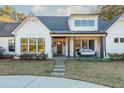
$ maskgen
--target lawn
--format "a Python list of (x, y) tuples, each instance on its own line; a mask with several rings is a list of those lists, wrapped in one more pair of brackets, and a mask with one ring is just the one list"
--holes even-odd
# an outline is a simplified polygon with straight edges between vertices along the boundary
[(53, 68), (54, 62), (51, 60), (46, 60), (42, 61), (32, 60), (24, 61), (26, 60), (0, 60), (0, 75), (39, 75), (37, 76), (45, 75), (49, 75)]
[(66, 78), (69, 78), (74, 79), (87, 81), (99, 84), (106, 85), (112, 87), (124, 87), (124, 62), (83, 62), (75, 60), (67, 60), (65, 61), (66, 69)]

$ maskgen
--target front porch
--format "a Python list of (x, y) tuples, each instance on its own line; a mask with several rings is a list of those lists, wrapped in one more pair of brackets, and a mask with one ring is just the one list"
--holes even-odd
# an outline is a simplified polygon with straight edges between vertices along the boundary
[(106, 56), (105, 47), (105, 35), (96, 35), (92, 34), (94, 35), (89, 35), (71, 36), (65, 35), (67, 36), (52, 36), (52, 42), (53, 40), (52, 45), (53, 57), (59, 57), (64, 56), (68, 58), (76, 58), (78, 56), (95, 56), (103, 58)]

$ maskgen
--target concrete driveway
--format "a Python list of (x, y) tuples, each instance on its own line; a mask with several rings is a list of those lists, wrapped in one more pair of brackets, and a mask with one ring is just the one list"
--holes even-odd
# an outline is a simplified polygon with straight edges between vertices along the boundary
[(108, 88), (105, 86), (100, 85), (87, 82), (75, 80), (63, 78), (54, 77), (38, 76), (24, 76), (20, 75), (22, 76), (0, 76), (0, 88)]

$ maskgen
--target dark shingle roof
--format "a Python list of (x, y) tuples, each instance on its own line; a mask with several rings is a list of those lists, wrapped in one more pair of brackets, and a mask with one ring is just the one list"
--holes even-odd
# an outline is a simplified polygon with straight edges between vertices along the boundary
[(8, 36), (12, 36), (11, 32), (17, 27), (18, 23), (0, 23), (0, 34), (1, 38), (3, 35), (4, 37)]
[(39, 20), (45, 24), (50, 30), (70, 30), (69, 27), (68, 22), (68, 18), (70, 17), (66, 16), (37, 16)]
[[(120, 17), (116, 17), (111, 20), (112, 21), (107, 22), (103, 20), (100, 18), (98, 20), (98, 24), (99, 22), (98, 27), (98, 31), (70, 31), (68, 23), (68, 20), (69, 16), (37, 16), (38, 19), (47, 27), (53, 32), (51, 33), (71, 33), (69, 34), (74, 33), (78, 33), (76, 34), (85, 33), (104, 33), (116, 20)], [(17, 27), (19, 23), (0, 23), (0, 37), (4, 36), (2, 37), (8, 36), (12, 36), (11, 32)]]
[(112, 24), (121, 16), (116, 16), (118, 17), (114, 17), (112, 20), (108, 21), (105, 21), (101, 18), (99, 16), (98, 23), (99, 23), (98, 26), (98, 30), (101, 32), (105, 32), (108, 28), (112, 26)]

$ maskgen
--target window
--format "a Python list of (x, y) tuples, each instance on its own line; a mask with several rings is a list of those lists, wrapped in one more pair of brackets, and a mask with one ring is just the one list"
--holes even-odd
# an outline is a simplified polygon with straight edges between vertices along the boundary
[(89, 49), (95, 50), (94, 49), (94, 40), (89, 40)]
[(88, 48), (87, 41), (88, 40), (82, 40), (82, 47), (83, 49), (87, 49)]
[(90, 49), (94, 50), (94, 40), (82, 40), (82, 49)]
[(87, 20), (82, 20), (82, 26), (87, 26)]
[(117, 43), (119, 42), (119, 38), (114, 38), (114, 42)]
[(94, 20), (89, 20), (88, 22), (88, 26), (94, 26)]
[(28, 52), (28, 38), (21, 38), (21, 52)]
[(8, 49), (10, 52), (14, 52), (15, 50), (15, 44), (14, 39), (9, 39), (8, 42)]
[(45, 39), (43, 38), (21, 38), (21, 52), (38, 52), (36, 51), (41, 52), (45, 52)]
[(75, 26), (81, 26), (81, 20), (75, 20)]
[(80, 49), (80, 40), (77, 40), (76, 43), (76, 50), (79, 49)]
[(29, 38), (29, 52), (36, 52), (36, 38)]
[(124, 38), (120, 38), (120, 43), (124, 43)]
[(45, 52), (45, 39), (43, 38), (38, 38), (38, 52), (42, 52), (40, 53)]

